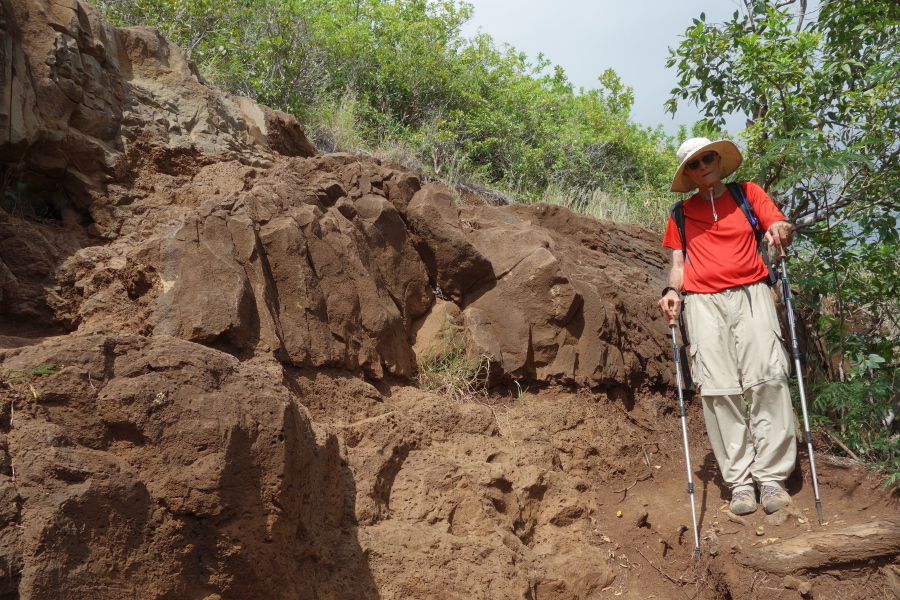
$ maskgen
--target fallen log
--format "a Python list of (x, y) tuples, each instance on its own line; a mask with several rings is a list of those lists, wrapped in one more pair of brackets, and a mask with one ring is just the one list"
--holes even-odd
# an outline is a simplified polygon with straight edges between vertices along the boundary
[(886, 582), (897, 598), (900, 599), (900, 569), (892, 565), (888, 565), (884, 570), (886, 578)]
[(743, 565), (776, 574), (784, 575), (806, 569), (827, 568), (866, 560), (873, 558), (900, 554), (900, 518), (888, 518), (839, 530), (808, 533), (794, 538), (762, 547), (743, 550), (736, 556), (736, 561)]

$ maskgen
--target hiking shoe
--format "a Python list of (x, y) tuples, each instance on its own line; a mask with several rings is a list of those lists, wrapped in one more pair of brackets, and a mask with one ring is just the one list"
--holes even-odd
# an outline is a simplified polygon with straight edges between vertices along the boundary
[(774, 484), (766, 484), (762, 486), (760, 501), (763, 505), (765, 512), (768, 514), (774, 513), (792, 502), (790, 495), (780, 485)]
[(757, 504), (754, 491), (749, 489), (734, 491), (729, 507), (730, 511), (736, 515), (744, 515), (752, 513), (757, 510)]

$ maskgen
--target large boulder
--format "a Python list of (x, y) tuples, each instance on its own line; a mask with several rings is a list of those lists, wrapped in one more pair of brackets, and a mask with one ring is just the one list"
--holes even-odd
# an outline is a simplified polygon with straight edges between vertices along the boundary
[(499, 377), (597, 385), (641, 385), (670, 379), (664, 326), (655, 305), (653, 292), (665, 281), (665, 257), (655, 235), (643, 228), (602, 221), (558, 206), (546, 205), (493, 207), (473, 205), (457, 206), (443, 184), (427, 184), (412, 197), (405, 214), (417, 249), (438, 292), (463, 309), (465, 326), (474, 351), (490, 358)]
[[(305, 599), (374, 597), (371, 578), (357, 540), (354, 511), (355, 492), (335, 436), (310, 422), (307, 411), (267, 368), (242, 364), (225, 353), (173, 338), (118, 335), (56, 338), (41, 345), (0, 353), (3, 370), (26, 373), (0, 390), (3, 410), (0, 452), (0, 497), (5, 498), (0, 559), (3, 590), (17, 589), (20, 598), (104, 598), (219, 597)], [(55, 375), (27, 375), (37, 366), (55, 365)]]
[(459, 210), (449, 190), (442, 183), (434, 183), (425, 186), (414, 195), (407, 210), (407, 219), (415, 236), (417, 249), (428, 270), (431, 280), (435, 281), (442, 294), (459, 302), (467, 291), (480, 281), (493, 275), (491, 262), (480, 253), (464, 234), (459, 219)]
[[(565, 383), (638, 386), (672, 380), (667, 360), (665, 326), (655, 305), (655, 291), (664, 285), (666, 259), (655, 235), (641, 227), (603, 221), (553, 205), (474, 206), (448, 207), (439, 192), (422, 190), (410, 205), (409, 216), (422, 257), (433, 257), (439, 284), (444, 277), (457, 284), (440, 283), (455, 293), (465, 317), (465, 325), (476, 352), (489, 357), (501, 378), (527, 379)], [(473, 277), (470, 266), (484, 260), (491, 266), (490, 274)], [(432, 217), (427, 226), (420, 225), (426, 206), (431, 206)]]

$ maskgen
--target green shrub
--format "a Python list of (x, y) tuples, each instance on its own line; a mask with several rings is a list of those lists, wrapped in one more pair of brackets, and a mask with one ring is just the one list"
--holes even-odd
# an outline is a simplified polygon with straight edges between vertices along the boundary
[(900, 480), (900, 421), (892, 416), (900, 410), (900, 383), (896, 374), (900, 355), (900, 248), (895, 231), (859, 238), (860, 230), (845, 223), (816, 234), (812, 240), (804, 240), (800, 245), (798, 261), (792, 273), (812, 337), (811, 347), (817, 349), (826, 369), (811, 373), (811, 409), (814, 419), (832, 425), (836, 434), (846, 446), (871, 468), (888, 474), (888, 485), (897, 486)]
[(900, 436), (895, 423), (897, 410), (898, 378), (895, 372), (866, 373), (843, 382), (827, 382), (815, 387), (812, 407), (813, 419), (831, 425), (847, 447), (871, 468), (889, 475), (884, 487), (895, 486), (900, 487)]

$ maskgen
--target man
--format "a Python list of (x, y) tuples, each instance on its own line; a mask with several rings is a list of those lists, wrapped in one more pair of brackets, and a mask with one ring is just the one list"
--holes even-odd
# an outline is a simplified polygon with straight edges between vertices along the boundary
[[(757, 510), (755, 487), (759, 487), (761, 504), (769, 514), (792, 502), (783, 485), (795, 466), (796, 444), (792, 406), (788, 384), (789, 360), (783, 345), (773, 299), (766, 282), (768, 271), (759, 253), (752, 226), (722, 181), (739, 167), (743, 159), (735, 144), (726, 140), (712, 142), (705, 138), (692, 138), (677, 150), (679, 165), (670, 191), (676, 192), (700, 190), (684, 202), (686, 253), (676, 225), (670, 216), (662, 245), (673, 250), (669, 284), (658, 304), (668, 320), (676, 317), (682, 305), (691, 341), (692, 375), (700, 390), (707, 430), (720, 471), (731, 492), (730, 511), (741, 516)], [(792, 226), (763, 190), (755, 183), (744, 183), (743, 188), (769, 243), (784, 248), (791, 243)]]

